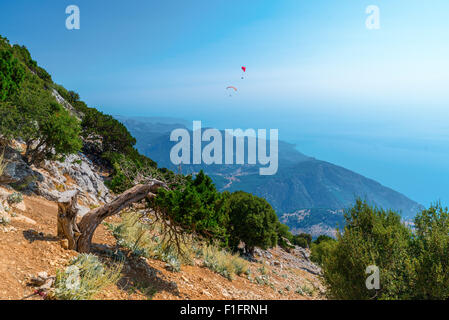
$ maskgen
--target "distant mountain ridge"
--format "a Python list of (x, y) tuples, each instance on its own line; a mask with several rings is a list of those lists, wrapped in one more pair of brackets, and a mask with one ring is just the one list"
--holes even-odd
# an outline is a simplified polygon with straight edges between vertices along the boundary
[[(336, 226), (342, 227), (344, 223), (343, 210), (351, 205), (357, 197), (365, 199), (372, 204), (385, 209), (392, 209), (400, 212), (405, 220), (412, 218), (423, 207), (419, 204), (398, 192), (386, 187), (375, 181), (342, 167), (304, 155), (295, 149), (294, 145), (279, 140), (279, 169), (276, 175), (270, 176), (261, 176), (258, 171), (259, 165), (181, 165), (182, 173), (195, 173), (202, 169), (211, 177), (219, 190), (237, 191), (242, 190), (264, 198), (271, 204), (278, 214), (281, 220), (291, 228), (293, 232), (307, 232), (317, 235), (321, 233), (332, 234)], [(179, 168), (171, 163), (169, 156), (171, 148), (177, 143), (169, 140), (170, 133), (173, 129), (182, 128), (188, 129), (186, 121), (179, 120), (175, 123), (165, 122), (159, 118), (135, 118), (117, 117), (128, 129), (137, 140), (137, 146), (138, 150), (158, 163), (160, 167), (166, 167), (176, 172)]]

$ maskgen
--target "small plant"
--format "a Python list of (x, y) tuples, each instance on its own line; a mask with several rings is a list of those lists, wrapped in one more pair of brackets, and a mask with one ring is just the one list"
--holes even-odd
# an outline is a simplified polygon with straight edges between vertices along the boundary
[(69, 266), (64, 270), (58, 270), (56, 276), (54, 295), (55, 298), (61, 300), (89, 300), (104, 288), (117, 282), (120, 277), (120, 275), (123, 264), (119, 264), (108, 269), (103, 263), (101, 263), (97, 256), (90, 254), (81, 254), (71, 261)]
[(263, 274), (261, 275), (266, 275), (268, 272), (265, 266), (265, 264), (263, 264), (262, 267), (261, 267), (258, 269), (259, 273)]
[(128, 290), (129, 294), (138, 293), (142, 294), (142, 295), (146, 296), (147, 299), (150, 300), (153, 298), (157, 291), (154, 287), (149, 284), (141, 282), (139, 282), (137, 283)]
[(301, 285), (303, 286), (298, 287), (295, 292), (296, 293), (301, 295), (305, 295), (312, 296), (314, 291), (313, 289), (306, 285)]
[(255, 278), (256, 283), (260, 285), (265, 285), (270, 286), (269, 277), (268, 275), (260, 275)]
[(23, 200), (23, 195), (19, 192), (15, 192), (8, 196), (7, 201), (10, 205), (15, 204), (21, 203)]
[(9, 224), (10, 222), (10, 218), (8, 216), (4, 215), (0, 215), (0, 225), (5, 225), (5, 226)]
[(224, 250), (219, 249), (217, 246), (208, 245), (203, 247), (204, 266), (221, 275), (230, 280), (232, 280), (234, 274), (240, 275), (247, 272), (248, 268), (248, 264), (245, 260), (241, 258), (236, 254), (234, 255)]

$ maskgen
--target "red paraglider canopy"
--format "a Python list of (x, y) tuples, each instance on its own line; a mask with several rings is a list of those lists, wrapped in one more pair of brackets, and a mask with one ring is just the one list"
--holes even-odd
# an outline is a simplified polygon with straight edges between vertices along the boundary
[(240, 68), (244, 71), (242, 72), (246, 72), (246, 68), (247, 67), (243, 66)]

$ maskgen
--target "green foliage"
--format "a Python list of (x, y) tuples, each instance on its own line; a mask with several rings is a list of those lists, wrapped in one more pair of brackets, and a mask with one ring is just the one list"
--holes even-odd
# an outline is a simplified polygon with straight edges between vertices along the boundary
[[(8, 100), (18, 92), (21, 84), (24, 78), (25, 73), (24, 70), (17, 59), (13, 56), (12, 50), (8, 48), (9, 44), (4, 48), (0, 46), (0, 102)], [(5, 40), (0, 39), (1, 42)]]
[[(343, 234), (339, 234), (337, 243), (333, 244), (329, 240), (318, 243), (317, 247), (312, 249), (316, 258), (321, 264), (325, 281), (329, 288), (328, 293), (330, 297), (340, 299), (370, 299), (376, 294), (366, 288), (365, 282), (367, 277), (365, 271), (368, 266), (373, 265), (379, 267), (381, 288), (376, 297), (382, 299), (410, 299), (413, 295), (412, 286), (415, 273), (414, 266), (414, 259), (410, 253), (411, 237), (411, 231), (402, 223), (399, 215), (391, 211), (386, 211), (371, 207), (365, 201), (357, 200), (356, 204), (345, 214), (346, 224)], [(317, 254), (317, 249), (323, 251)]]
[(43, 80), (45, 84), (49, 84), (53, 82), (52, 81), (51, 77), (46, 70), (38, 66), (37, 61), (33, 60), (29, 52), (25, 46), (14, 45), (12, 49), (14, 53), (15, 56), (27, 66), (30, 71), (36, 75), (42, 80)]
[(109, 115), (103, 113), (93, 108), (88, 108), (85, 113), (81, 124), (83, 131), (83, 136), (86, 138), (94, 138), (99, 135), (101, 142), (101, 147), (103, 152), (108, 152), (126, 154), (131, 151), (130, 149), (135, 145), (136, 141), (131, 135), (124, 125)]
[(250, 253), (257, 246), (265, 249), (277, 245), (277, 230), (278, 222), (276, 214), (271, 206), (266, 200), (241, 191), (232, 193), (228, 198), (226, 207), (229, 215), (230, 227), (228, 231), (230, 234), (230, 242), (231, 248), (236, 249), (240, 242), (243, 241)]
[(9, 140), (21, 138), (25, 142), (26, 146), (25, 159), (30, 164), (37, 164), (45, 159), (59, 159), (68, 154), (77, 152), (81, 148), (82, 144), (79, 137), (80, 133), (80, 126), (77, 120), (68, 113), (63, 107), (58, 104), (48, 91), (43, 88), (39, 79), (35, 75), (27, 74), (26, 79), (22, 87), (19, 95), (11, 101), (11, 105), (4, 104), (0, 106), (0, 131), (3, 137)]
[(310, 234), (302, 233), (298, 235), (294, 235), (292, 241), (293, 244), (299, 246), (303, 248), (310, 248), (312, 241), (312, 237)]
[(11, 194), (7, 197), (7, 202), (10, 204), (17, 204), (22, 202), (23, 201), (23, 197), (22, 193), (18, 192), (15, 192)]
[(288, 251), (290, 249), (294, 248), (294, 246), (292, 245), (294, 237), (293, 234), (290, 233), (289, 228), (287, 225), (283, 224), (279, 221), (277, 221), (276, 226), (276, 230), (278, 241), (279, 246)]
[(152, 200), (152, 207), (156, 208), (163, 216), (182, 228), (185, 232), (192, 232), (209, 239), (213, 238), (226, 244), (227, 240), (226, 227), (228, 219), (224, 206), (225, 196), (219, 193), (216, 189), (210, 177), (209, 177), (201, 170), (193, 180), (189, 175), (181, 184), (176, 185), (173, 190), (159, 190), (157, 197)]
[(327, 235), (322, 235), (318, 236), (316, 240), (313, 242), (318, 245), (319, 244), (324, 241), (335, 240), (335, 239)]
[(415, 224), (416, 232), (414, 240), (414, 249), (413, 254), (417, 257), (416, 270), (416, 283), (414, 290), (415, 298), (422, 299), (449, 299), (449, 293), (449, 216), (448, 209), (441, 206), (441, 204), (436, 204), (418, 214), (415, 219)]
[(312, 261), (319, 265), (323, 265), (324, 260), (326, 257), (330, 257), (333, 253), (333, 251), (337, 242), (335, 239), (329, 237), (329, 239), (320, 241), (321, 242), (313, 242), (311, 245), (311, 255), (310, 257)]
[(113, 172), (112, 179), (107, 182), (108, 187), (113, 191), (117, 193), (123, 192), (138, 183), (140, 178), (149, 177), (158, 178), (162, 180), (166, 180), (167, 176), (172, 176), (169, 178), (173, 178), (173, 174), (171, 171), (167, 173), (157, 169), (157, 164), (152, 160), (138, 153), (137, 149), (131, 148), (127, 154), (123, 154), (112, 152), (103, 153), (102, 157), (112, 164)]

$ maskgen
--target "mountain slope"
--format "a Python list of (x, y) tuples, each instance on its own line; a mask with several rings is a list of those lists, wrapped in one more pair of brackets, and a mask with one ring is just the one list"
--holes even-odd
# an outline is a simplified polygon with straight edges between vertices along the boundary
[[(403, 219), (410, 219), (423, 207), (417, 203), (403, 195), (371, 179), (339, 166), (304, 155), (295, 149), (294, 145), (279, 141), (279, 169), (276, 175), (270, 176), (259, 176), (257, 165), (182, 165), (181, 169), (183, 173), (195, 173), (202, 169), (213, 179), (219, 190), (237, 191), (242, 190), (267, 199), (284, 222), (288, 224), (291, 229), (304, 231), (323, 230), (327, 233), (338, 225), (343, 225), (343, 210), (351, 205), (357, 197), (365, 198), (372, 204), (385, 209), (392, 209), (402, 213)], [(169, 139), (170, 132), (175, 128), (186, 128), (186, 126), (170, 123), (166, 123), (148, 118), (143, 120), (121, 117), (120, 119), (136, 138), (139, 151), (157, 161), (159, 165), (175, 171), (179, 169), (171, 163), (169, 156), (171, 148), (176, 144)], [(309, 213), (305, 216), (297, 213), (305, 209)]]

